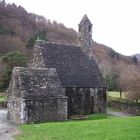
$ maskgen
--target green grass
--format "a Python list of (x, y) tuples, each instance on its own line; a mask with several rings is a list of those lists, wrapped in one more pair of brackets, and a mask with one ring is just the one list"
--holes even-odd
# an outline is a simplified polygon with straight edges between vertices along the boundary
[(4, 92), (0, 92), (0, 102), (3, 102), (7, 99), (5, 97), (6, 93)]
[(93, 115), (89, 115), (87, 120), (97, 120), (110, 118), (112, 116), (108, 116), (107, 114), (91, 114)]
[(107, 107), (108, 112), (109, 111), (122, 112), (122, 110), (110, 107)]
[(96, 114), (98, 115), (90, 115), (89, 119), (87, 120), (76, 121), (58, 122), (47, 123), (37, 124), (23, 125), (20, 127), (21, 131), (20, 135), (16, 137), (16, 140), (140, 140), (140, 117), (136, 117), (120, 118), (107, 117), (107, 115), (100, 115)]
[[(111, 91), (106, 94), (109, 96), (115, 98), (120, 98), (120, 93), (117, 91)], [(126, 93), (122, 92), (122, 98), (125, 99), (125, 98), (124, 94)]]
[(1, 102), (5, 101), (5, 97), (4, 96), (0, 96), (0, 102)]

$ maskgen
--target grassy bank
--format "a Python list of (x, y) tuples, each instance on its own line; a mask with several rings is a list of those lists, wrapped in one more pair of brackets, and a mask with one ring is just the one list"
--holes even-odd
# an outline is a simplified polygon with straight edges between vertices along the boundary
[(1, 102), (5, 101), (5, 97), (4, 96), (0, 96), (0, 102)]
[(7, 94), (4, 92), (0, 92), (0, 102), (4, 102), (6, 99), (5, 95)]
[(88, 120), (77, 121), (59, 122), (48, 123), (36, 124), (24, 125), (20, 127), (21, 131), (21, 133), (17, 138), (16, 136), (16, 140), (139, 140), (140, 138), (140, 117), (136, 117), (120, 118), (107, 117), (106, 115), (91, 115)]
[[(120, 92), (116, 91), (110, 91), (106, 94), (109, 96), (115, 98), (120, 98)], [(125, 92), (122, 92), (122, 99), (125, 99)]]

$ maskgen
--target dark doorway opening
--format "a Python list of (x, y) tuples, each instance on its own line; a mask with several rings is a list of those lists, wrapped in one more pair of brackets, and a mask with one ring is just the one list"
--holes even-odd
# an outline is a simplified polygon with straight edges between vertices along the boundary
[(91, 96), (90, 101), (90, 113), (94, 113), (94, 96)]

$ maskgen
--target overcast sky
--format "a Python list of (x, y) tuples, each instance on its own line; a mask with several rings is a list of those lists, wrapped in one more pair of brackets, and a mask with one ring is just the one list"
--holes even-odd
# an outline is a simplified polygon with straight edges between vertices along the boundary
[(14, 2), (15, 4), (23, 6), (28, 12), (32, 12), (37, 14), (42, 15), (49, 19), (54, 20), (58, 22), (63, 23), (65, 26), (73, 28), (77, 31), (77, 26), (84, 14), (87, 14), (89, 18), (93, 24), (93, 38), (96, 42), (107, 45), (107, 46), (111, 47), (116, 50), (116, 51), (125, 55), (131, 55), (136, 53), (140, 53), (140, 0), (5, 0), (8, 2)]

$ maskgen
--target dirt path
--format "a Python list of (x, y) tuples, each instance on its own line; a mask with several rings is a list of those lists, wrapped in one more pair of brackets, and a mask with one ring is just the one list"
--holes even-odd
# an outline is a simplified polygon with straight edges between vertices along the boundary
[(18, 129), (17, 130), (17, 125), (16, 124), (11, 122), (6, 119), (7, 113), (7, 109), (2, 108), (2, 110), (0, 107), (0, 140), (14, 140), (14, 137), (13, 139), (12, 135), (17, 133)]
[(107, 114), (119, 117), (124, 117), (131, 116), (135, 116), (132, 114), (118, 111), (115, 111), (107, 110)]

